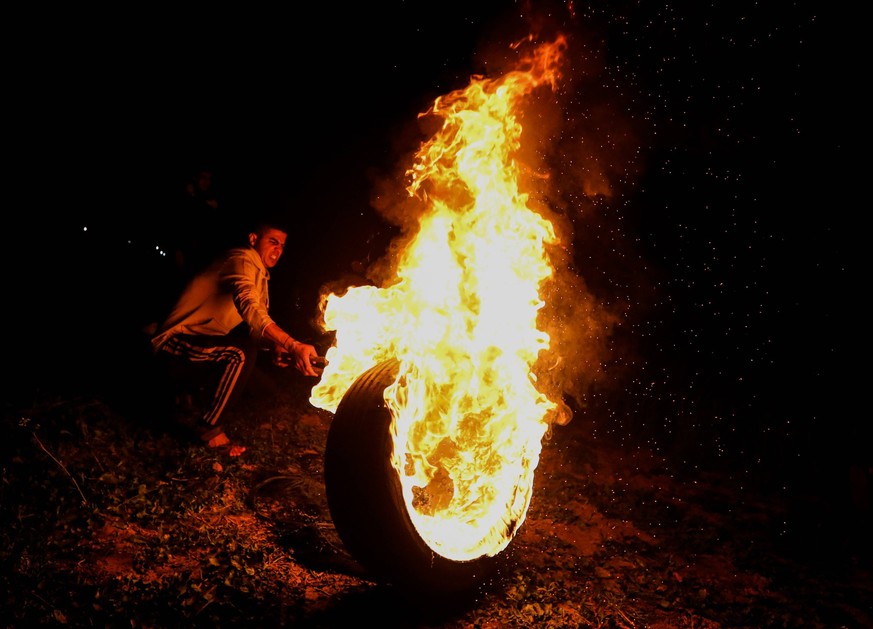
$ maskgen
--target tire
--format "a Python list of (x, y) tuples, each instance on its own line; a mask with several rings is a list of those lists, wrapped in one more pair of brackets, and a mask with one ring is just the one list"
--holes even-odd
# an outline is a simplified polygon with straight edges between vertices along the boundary
[(337, 533), (351, 555), (379, 580), (426, 592), (456, 592), (470, 589), (492, 573), (501, 555), (485, 556), (469, 561), (457, 561), (446, 558), (432, 551), (418, 534), (408, 514), (397, 473), (391, 463), (392, 441), (390, 432), (391, 414), (383, 399), (383, 391), (396, 377), (398, 362), (392, 360), (377, 365), (360, 375), (346, 393), (338, 406), (328, 434), (325, 455), (325, 489), (329, 508)]

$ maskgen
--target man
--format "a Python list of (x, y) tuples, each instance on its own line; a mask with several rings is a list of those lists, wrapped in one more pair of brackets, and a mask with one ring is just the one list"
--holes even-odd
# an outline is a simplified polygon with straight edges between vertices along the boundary
[(230, 249), (188, 282), (165, 321), (159, 325), (151, 341), (152, 347), (172, 388), (178, 419), (188, 424), (197, 436), (210, 447), (228, 450), (229, 456), (240, 456), (246, 448), (230, 442), (220, 423), (223, 413), (238, 397), (251, 374), (259, 349), (273, 349), (278, 366), (292, 364), (305, 376), (318, 376), (312, 365), (319, 356), (314, 346), (296, 341), (270, 317), (268, 286), (270, 271), (282, 256), (288, 231), (273, 222), (261, 222), (248, 235), (248, 246)]

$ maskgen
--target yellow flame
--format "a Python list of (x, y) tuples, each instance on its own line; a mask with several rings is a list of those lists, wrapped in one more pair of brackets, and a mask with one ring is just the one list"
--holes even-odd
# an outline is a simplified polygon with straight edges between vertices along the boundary
[(540, 352), (549, 347), (549, 335), (537, 328), (541, 285), (555, 272), (544, 249), (557, 238), (552, 224), (528, 206), (528, 195), (519, 189), (520, 169), (515, 159), (522, 132), (519, 116), (525, 96), (544, 83), (555, 85), (565, 40), (539, 46), (517, 69), (497, 79), (473, 78), (468, 87), (438, 98), (426, 114), (442, 120), (442, 127), (420, 147), (410, 170), (408, 191), (427, 204), (416, 234), (400, 255), (394, 278), (383, 287), (363, 286), (323, 297), (323, 327), (335, 331), (336, 342), (327, 352), (328, 364), (309, 402), (334, 413), (344, 393), (361, 373), (383, 361), (397, 359), (400, 368), (395, 382), (385, 389), (385, 401), (392, 414), (393, 465), (396, 469), (409, 515), (422, 539), (441, 556), (460, 561), (496, 554), (507, 546), (526, 517), (549, 412), (557, 405), (537, 390), (532, 368)]

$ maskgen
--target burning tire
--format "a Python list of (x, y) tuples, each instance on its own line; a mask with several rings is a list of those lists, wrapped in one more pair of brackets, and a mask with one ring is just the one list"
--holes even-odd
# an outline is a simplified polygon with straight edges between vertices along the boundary
[(500, 555), (483, 557), (468, 561), (457, 561), (446, 558), (432, 551), (418, 534), (407, 511), (397, 473), (391, 463), (392, 439), (390, 432), (391, 414), (383, 399), (383, 390), (395, 380), (398, 365), (396, 361), (389, 361), (375, 366), (362, 374), (348, 390), (337, 408), (328, 436), (325, 455), (325, 486), (329, 509), (338, 534), (349, 552), (378, 579), (423, 591), (459, 591), (469, 589), (493, 571)]

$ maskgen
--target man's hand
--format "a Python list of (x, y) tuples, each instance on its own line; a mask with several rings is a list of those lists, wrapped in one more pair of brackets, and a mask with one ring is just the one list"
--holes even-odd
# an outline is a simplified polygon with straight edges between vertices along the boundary
[(274, 354), (274, 364), (281, 367), (292, 365), (298, 369), (304, 375), (316, 377), (320, 375), (320, 371), (316, 371), (313, 365), (323, 364), (323, 359), (319, 357), (318, 353), (315, 347), (309, 344), (294, 341), (290, 347), (290, 351), (284, 347), (277, 345)]

